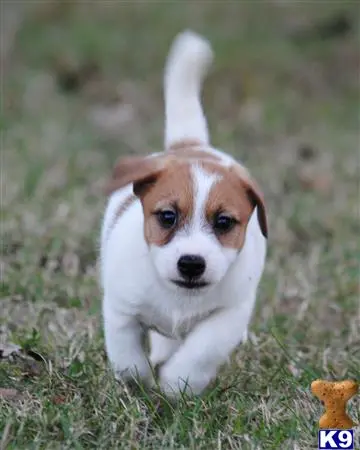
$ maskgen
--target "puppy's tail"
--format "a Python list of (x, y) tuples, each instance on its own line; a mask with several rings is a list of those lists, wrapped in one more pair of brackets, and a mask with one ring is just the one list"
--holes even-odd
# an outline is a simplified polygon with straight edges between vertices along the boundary
[(165, 149), (184, 140), (198, 141), (203, 144), (209, 144), (209, 137), (207, 123), (202, 107), (200, 98), (202, 83), (204, 78), (213, 58), (213, 53), (209, 42), (202, 37), (195, 33), (190, 31), (184, 31), (177, 36), (174, 41), (170, 50), (165, 67), (164, 80), (165, 112)]

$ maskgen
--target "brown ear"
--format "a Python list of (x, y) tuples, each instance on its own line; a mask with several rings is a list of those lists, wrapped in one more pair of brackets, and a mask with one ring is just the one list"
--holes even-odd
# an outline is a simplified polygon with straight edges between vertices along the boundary
[(265, 203), (263, 195), (259, 187), (255, 181), (251, 177), (247, 170), (238, 164), (235, 168), (235, 171), (241, 179), (242, 183), (245, 185), (247, 192), (249, 198), (254, 207), (257, 207), (257, 212), (258, 220), (260, 227), (262, 233), (265, 238), (268, 238), (268, 224)]
[(257, 186), (252, 183), (248, 187), (248, 195), (251, 201), (257, 208), (257, 212), (258, 220), (262, 233), (265, 238), (268, 238), (268, 224), (266, 210), (263, 195)]
[(133, 190), (135, 195), (140, 196), (148, 186), (155, 182), (160, 173), (163, 169), (164, 165), (160, 158), (155, 157), (151, 158), (137, 156), (132, 157), (125, 157), (120, 159), (115, 166), (111, 179), (106, 188), (106, 193), (109, 195), (115, 191), (133, 182)]

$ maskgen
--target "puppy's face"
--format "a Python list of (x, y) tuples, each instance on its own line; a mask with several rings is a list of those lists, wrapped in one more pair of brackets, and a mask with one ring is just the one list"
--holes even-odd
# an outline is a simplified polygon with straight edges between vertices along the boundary
[(134, 192), (141, 200), (144, 213), (144, 235), (149, 247), (152, 260), (159, 277), (170, 289), (191, 291), (193, 293), (203, 292), (220, 282), (244, 245), (247, 225), (254, 209), (257, 205), (260, 225), (264, 235), (268, 234), (263, 200), (260, 193), (241, 166), (224, 167), (215, 157), (205, 157), (176, 158), (167, 156), (120, 161), (115, 171), (114, 182), (115, 189), (133, 181)]

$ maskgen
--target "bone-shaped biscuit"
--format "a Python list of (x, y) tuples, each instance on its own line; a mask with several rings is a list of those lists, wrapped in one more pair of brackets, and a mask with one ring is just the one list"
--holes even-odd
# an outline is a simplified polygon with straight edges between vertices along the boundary
[(346, 413), (346, 404), (358, 391), (358, 382), (351, 380), (347, 380), (339, 382), (334, 382), (322, 380), (314, 380), (311, 385), (311, 391), (317, 398), (323, 402), (325, 409), (325, 414), (319, 419), (319, 428), (324, 429), (350, 429), (356, 425)]

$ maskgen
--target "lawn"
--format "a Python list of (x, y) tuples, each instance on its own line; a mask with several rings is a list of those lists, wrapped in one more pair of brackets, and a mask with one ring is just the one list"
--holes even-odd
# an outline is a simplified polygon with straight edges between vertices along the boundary
[[(318, 422), (324, 408), (309, 390), (313, 379), (360, 379), (360, 271), (359, 42), (359, 5), (354, 1), (311, 2), (247, 1), (90, 2), (86, 1), (1, 2), (1, 208), (0, 397), (0, 449), (274, 449), (316, 449)], [(192, 28), (210, 38), (217, 57), (204, 89), (204, 103), (214, 144), (239, 157), (250, 168), (265, 192), (270, 222), (269, 251), (248, 342), (240, 347), (202, 398), (183, 398), (174, 406), (158, 393), (116, 384), (107, 366), (101, 324), (101, 298), (97, 278), (97, 252), (100, 224), (106, 201), (102, 189), (118, 155), (160, 150), (163, 130), (162, 69), (171, 40), (183, 28)], [(349, 414), (360, 424), (360, 395), (349, 402)]]

